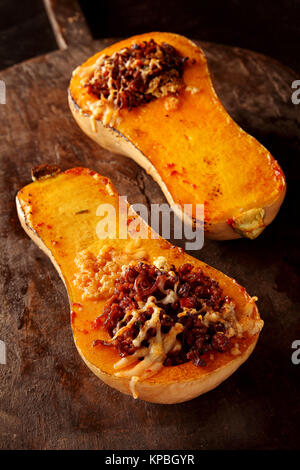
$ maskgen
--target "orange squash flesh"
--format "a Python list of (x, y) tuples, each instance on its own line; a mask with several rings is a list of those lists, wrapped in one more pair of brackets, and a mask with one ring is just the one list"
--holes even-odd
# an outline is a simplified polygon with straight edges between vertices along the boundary
[[(96, 254), (105, 246), (111, 247), (118, 253), (128, 253), (128, 261), (144, 259), (146, 252), (146, 261), (152, 263), (155, 258), (162, 256), (177, 267), (182, 264), (188, 262), (201, 267), (205, 273), (216, 280), (227, 295), (234, 300), (237, 310), (237, 317), (245, 327), (246, 333), (235, 341), (239, 344), (240, 354), (214, 352), (213, 359), (208, 353), (204, 357), (207, 363), (206, 367), (197, 367), (190, 362), (178, 366), (164, 367), (155, 375), (146, 380), (137, 383), (136, 390), (139, 398), (149, 401), (161, 403), (175, 403), (188, 400), (215, 387), (235, 371), (247, 358), (255, 347), (262, 325), (255, 302), (237, 282), (217, 270), (190, 256), (159, 237), (150, 240), (151, 230), (146, 226), (150, 238), (144, 240), (122, 239), (117, 238), (104, 240), (97, 237), (96, 228), (99, 221), (96, 211), (99, 204), (109, 203), (118, 209), (118, 195), (109, 180), (88, 169), (76, 168), (55, 176), (34, 182), (21, 189), (17, 196), (17, 209), (22, 226), (39, 247), (48, 255), (56, 267), (67, 288), (70, 304), (74, 340), (80, 354), (90, 369), (104, 381), (113, 387), (127, 394), (131, 394), (129, 379), (114, 376), (114, 365), (120, 358), (114, 347), (92, 346), (95, 339), (108, 339), (106, 330), (94, 328), (94, 321), (102, 312), (107, 298), (97, 300), (83, 299), (82, 292), (73, 282), (77, 268), (74, 261), (77, 254), (83, 250)], [(130, 214), (130, 221), (134, 217), (142, 223), (138, 216)]]
[[(267, 150), (254, 138), (241, 129), (230, 117), (219, 100), (213, 87), (204, 53), (199, 47), (184, 37), (169, 33), (154, 32), (130, 38), (112, 45), (89, 59), (74, 71), (69, 90), (69, 101), (71, 110), (75, 119), (84, 132), (101, 145), (116, 152), (122, 153), (134, 159), (157, 181), (171, 206), (180, 208), (185, 204), (205, 204), (205, 225), (206, 235), (211, 238), (224, 239), (236, 238), (243, 236), (254, 238), (274, 219), (284, 198), (286, 187), (284, 175), (279, 165)], [(165, 42), (175, 47), (181, 55), (195, 60), (194, 64), (188, 63), (184, 71), (183, 80), (185, 85), (180, 92), (177, 108), (167, 110), (169, 97), (160, 98), (131, 110), (125, 109), (119, 110), (117, 118), (115, 113), (109, 113), (108, 109), (100, 111), (97, 116), (91, 117), (91, 106), (97, 101), (96, 97), (88, 92), (84, 84), (92, 66), (100, 55), (105, 54), (110, 55), (134, 43), (150, 40), (152, 38), (158, 43)], [(263, 218), (257, 222), (253, 221), (261, 209), (263, 209)], [(241, 224), (240, 218), (246, 222)]]

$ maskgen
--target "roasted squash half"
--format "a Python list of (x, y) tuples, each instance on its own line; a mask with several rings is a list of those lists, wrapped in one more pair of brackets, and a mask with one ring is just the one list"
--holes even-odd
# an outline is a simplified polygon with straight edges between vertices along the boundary
[[(249, 356), (255, 347), (263, 323), (259, 315), (255, 302), (237, 282), (219, 271), (188, 255), (182, 250), (156, 235), (128, 205), (119, 212), (119, 199), (118, 194), (109, 180), (88, 169), (76, 168), (61, 172), (47, 167), (35, 172), (35, 181), (19, 191), (16, 200), (19, 219), (25, 231), (52, 261), (65, 284), (70, 302), (73, 335), (78, 352), (90, 369), (107, 384), (123, 392), (147, 401), (159, 403), (175, 403), (189, 400), (214, 388), (233, 373)], [(232, 336), (230, 349), (223, 353), (211, 348), (204, 353), (198, 366), (191, 361), (169, 366), (161, 364), (166, 356), (158, 343), (162, 358), (153, 357), (143, 379), (132, 376), (133, 364), (129, 363), (121, 373), (115, 368), (121, 359), (117, 347), (105, 344), (111, 340), (103, 321), (103, 311), (115, 287), (116, 278), (129, 266), (148, 266), (162, 259), (175, 269), (183, 265), (192, 267), (202, 273), (216, 288), (221, 289), (226, 299), (231, 299), (235, 306), (235, 317), (241, 334)], [(104, 224), (107, 238), (99, 238), (99, 222), (103, 221), (104, 212), (98, 209), (102, 204), (105, 210), (115, 209), (117, 220), (116, 230)], [(124, 217), (126, 230), (121, 233), (119, 229), (120, 217)], [(180, 334), (182, 327), (177, 325), (175, 334)], [(133, 362), (144, 363), (140, 357)], [(137, 238), (143, 233), (144, 239)], [(199, 312), (192, 311), (197, 316)]]
[[(199, 47), (185, 37), (170, 33), (152, 32), (121, 41), (101, 51), (74, 70), (69, 89), (69, 105), (75, 119), (84, 132), (104, 148), (131, 157), (145, 169), (160, 186), (170, 205), (181, 217), (183, 204), (193, 204), (194, 210), (190, 223), (200, 223), (195, 210), (196, 204), (205, 204), (205, 231), (207, 237), (217, 239), (232, 239), (244, 236), (252, 239), (258, 236), (275, 217), (285, 196), (286, 185), (284, 175), (276, 160), (258, 141), (239, 127), (228, 114), (222, 105), (213, 87), (204, 53)], [(134, 107), (119, 105), (107, 99), (101, 93), (101, 82), (98, 86), (100, 94), (94, 93), (95, 85), (91, 85), (95, 72), (103, 67), (115, 65), (117, 54), (135, 50), (136, 45), (147, 44), (152, 40), (161, 45), (166, 44), (172, 46), (182, 58), (188, 58), (183, 66), (182, 87), (173, 87), (161, 88), (156, 98), (138, 105), (132, 101)]]

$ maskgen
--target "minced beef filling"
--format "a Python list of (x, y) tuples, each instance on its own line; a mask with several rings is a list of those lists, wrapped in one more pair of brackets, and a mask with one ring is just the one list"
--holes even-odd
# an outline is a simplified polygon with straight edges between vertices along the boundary
[(115, 52), (112, 56), (103, 55), (97, 60), (95, 72), (86, 85), (89, 93), (96, 95), (98, 99), (103, 98), (112, 103), (116, 109), (126, 108), (131, 109), (161, 96), (165, 96), (170, 93), (176, 93), (181, 88), (184, 63), (186, 62), (187, 58), (183, 58), (174, 47), (166, 43), (158, 44), (152, 39)]
[[(161, 308), (160, 319), (162, 333), (168, 333), (175, 323), (181, 323), (185, 329), (176, 337), (182, 348), (169, 352), (164, 362), (164, 366), (171, 366), (191, 361), (198, 366), (206, 366), (205, 362), (201, 356), (209, 351), (225, 352), (231, 348), (230, 340), (226, 335), (226, 326), (221, 322), (205, 322), (205, 315), (207, 311), (222, 312), (222, 307), (231, 300), (224, 296), (222, 290), (217, 282), (205, 275), (200, 268), (195, 268), (190, 264), (183, 264), (177, 269), (173, 266), (171, 271), (164, 271), (148, 264), (141, 263), (137, 265), (128, 267), (116, 282), (115, 292), (104, 308), (104, 326), (112, 338), (116, 331), (124, 326), (131, 320), (132, 316), (128, 314), (124, 322), (125, 314), (145, 303), (150, 296), (154, 296), (156, 305)], [(97, 340), (95, 346), (99, 343), (116, 346), (121, 358), (133, 354), (137, 349), (132, 342), (138, 336), (140, 329), (151, 316), (154, 310), (150, 308), (140, 313), (138, 320), (110, 343)], [(151, 327), (141, 345), (141, 347), (148, 347), (150, 338), (156, 335), (156, 329)], [(165, 303), (166, 295), (172, 291), (176, 294), (170, 302)]]

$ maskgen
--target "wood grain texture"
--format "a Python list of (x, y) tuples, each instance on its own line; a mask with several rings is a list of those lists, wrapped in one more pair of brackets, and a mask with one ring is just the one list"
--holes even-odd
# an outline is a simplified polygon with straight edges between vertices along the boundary
[(297, 200), (300, 169), (299, 108), (291, 103), (291, 82), (297, 77), (278, 63), (252, 52), (205, 43), (202, 44), (207, 54), (218, 94), (233, 118), (268, 147), (279, 161), (287, 175), (288, 187), (287, 197), (275, 222), (255, 241), (243, 240), (224, 242), (207, 241), (198, 257), (235, 278), (252, 294), (259, 297), (259, 308), (266, 325), (254, 354), (245, 365), (217, 389), (188, 403), (176, 405), (155, 405), (133, 400), (102, 384), (85, 366), (75, 350), (69, 320), (67, 296), (63, 285), (50, 262), (25, 235), (18, 222), (14, 200), (16, 192), (29, 181), (31, 167), (43, 163), (56, 163), (64, 169), (78, 165), (88, 166), (111, 178), (121, 194), (128, 195), (129, 202), (164, 202), (164, 197), (156, 184), (132, 161), (105, 151), (84, 136), (71, 117), (67, 103), (67, 88), (72, 69), (94, 52), (108, 44), (106, 40), (89, 45), (52, 53), (14, 67), (0, 74), (7, 86), (7, 104), (0, 107), (1, 206), (0, 210), (1, 258), (0, 265), (1, 285), (0, 337), (7, 345), (7, 365), (0, 365), (0, 448), (7, 449), (252, 449), (298, 448), (299, 444), (298, 422), (300, 417), (299, 382), (300, 368), (291, 363), (292, 341), (300, 338), (299, 305), (299, 229)]
[(58, 47), (63, 50), (72, 45), (83, 44), (91, 43), (92, 38), (91, 34), (81, 10), (81, 9), (77, 0), (43, 0), (44, 5), (57, 42)]

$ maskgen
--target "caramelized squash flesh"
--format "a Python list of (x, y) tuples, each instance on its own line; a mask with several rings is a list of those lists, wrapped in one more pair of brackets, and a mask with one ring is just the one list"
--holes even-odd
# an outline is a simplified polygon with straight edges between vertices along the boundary
[[(255, 238), (276, 216), (285, 194), (285, 179), (281, 168), (266, 148), (239, 127), (228, 114), (221, 103), (213, 87), (204, 53), (198, 46), (184, 37), (175, 34), (155, 32), (133, 37), (112, 45), (89, 59), (74, 71), (69, 89), (69, 102), (74, 118), (85, 133), (105, 148), (132, 158), (144, 168), (160, 186), (170, 204), (181, 217), (183, 204), (193, 204), (193, 225), (199, 223), (195, 210), (196, 204), (205, 204), (205, 229), (207, 237), (218, 239), (229, 239), (241, 237)], [(167, 43), (174, 47), (182, 57), (188, 57), (183, 74), (183, 85), (178, 93), (158, 98), (132, 109), (125, 108), (117, 110), (107, 102), (98, 106), (99, 98), (89, 91), (86, 85), (101, 55), (109, 56), (133, 44), (139, 44), (152, 39), (159, 44)]]
[[(37, 180), (20, 190), (17, 196), (17, 206), (19, 218), (24, 229), (33, 240), (51, 259), (65, 284), (69, 296), (71, 315), (71, 324), (75, 343), (79, 353), (90, 369), (107, 384), (127, 394), (132, 394), (146, 401), (161, 403), (174, 403), (186, 401), (210, 390), (227, 378), (246, 360), (253, 350), (263, 324), (253, 298), (234, 280), (191, 256), (157, 236), (153, 238), (153, 232), (134, 212), (128, 213), (129, 221), (136, 220), (136, 234), (143, 227), (149, 238), (139, 239), (132, 231), (132, 225), (125, 223), (129, 228), (125, 235), (119, 233), (119, 199), (116, 191), (109, 180), (88, 169), (74, 168), (65, 172)], [(95, 341), (109, 339), (108, 333), (102, 324), (95, 329), (95, 319), (103, 314), (103, 308), (113, 290), (116, 272), (129, 263), (143, 261), (150, 263), (161, 256), (177, 267), (185, 263), (189, 263), (201, 268), (206, 275), (218, 282), (226, 295), (234, 300), (236, 307), (237, 317), (243, 328), (244, 333), (235, 340), (238, 353), (231, 350), (223, 353), (205, 354), (206, 367), (197, 367), (191, 362), (169, 367), (163, 366), (155, 375), (136, 383), (133, 391), (130, 378), (117, 376), (115, 366), (120, 357), (115, 347), (108, 347), (102, 344), (95, 347)], [(99, 223), (103, 214), (99, 212), (99, 205), (115, 208), (117, 220), (116, 231), (109, 228), (106, 237), (99, 238)], [(104, 276), (95, 290), (96, 274), (91, 262), (100, 252), (107, 255), (108, 264), (102, 264)]]

